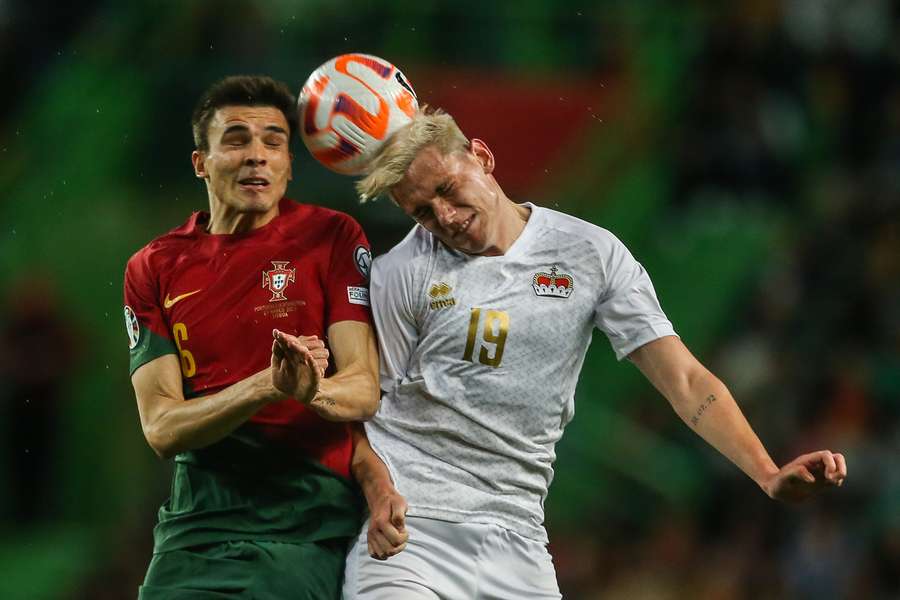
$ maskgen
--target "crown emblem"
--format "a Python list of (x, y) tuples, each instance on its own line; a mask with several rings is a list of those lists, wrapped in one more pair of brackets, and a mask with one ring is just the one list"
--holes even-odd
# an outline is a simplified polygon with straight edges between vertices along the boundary
[(549, 273), (539, 272), (534, 275), (533, 280), (533, 287), (534, 291), (537, 296), (547, 296), (552, 297), (567, 298), (572, 294), (574, 287), (574, 281), (572, 276), (567, 274), (557, 273), (558, 269), (555, 265), (551, 268)]

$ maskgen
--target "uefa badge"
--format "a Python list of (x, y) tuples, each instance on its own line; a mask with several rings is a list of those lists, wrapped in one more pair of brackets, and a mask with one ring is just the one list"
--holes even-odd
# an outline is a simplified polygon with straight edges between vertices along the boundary
[(355, 248), (354, 255), (354, 261), (359, 272), (367, 281), (369, 280), (371, 264), (372, 260), (370, 251), (364, 246), (360, 245)]
[(133, 350), (138, 345), (140, 338), (140, 327), (136, 316), (132, 308), (126, 305), (124, 308), (124, 312), (126, 331), (129, 341), (129, 350)]
[(263, 272), (262, 287), (267, 289), (273, 294), (268, 302), (275, 302), (287, 300), (284, 292), (288, 284), (295, 282), (295, 268), (288, 268), (289, 261), (272, 261), (273, 269)]

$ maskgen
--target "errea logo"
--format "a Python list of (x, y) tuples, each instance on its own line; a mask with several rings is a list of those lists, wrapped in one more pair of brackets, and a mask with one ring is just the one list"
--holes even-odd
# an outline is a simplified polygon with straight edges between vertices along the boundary
[(447, 284), (443, 282), (438, 282), (440, 283), (433, 284), (429, 290), (428, 295), (432, 300), (430, 303), (430, 308), (434, 310), (438, 309), (447, 308), (455, 305), (456, 301), (454, 297), (449, 297), (453, 289)]

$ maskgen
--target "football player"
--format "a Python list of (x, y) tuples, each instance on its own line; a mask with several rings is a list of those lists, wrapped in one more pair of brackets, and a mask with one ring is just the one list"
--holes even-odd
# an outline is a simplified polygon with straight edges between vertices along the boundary
[[(339, 598), (347, 541), (359, 528), (362, 501), (351, 479), (351, 469), (364, 479), (367, 495), (400, 505), (383, 465), (368, 454), (354, 459), (351, 423), (372, 417), (379, 400), (376, 345), (370, 321), (368, 286), (369, 245), (359, 225), (348, 215), (284, 197), (292, 173), (290, 143), (297, 131), (295, 98), (284, 84), (262, 76), (224, 78), (206, 91), (193, 113), (193, 169), (206, 186), (210, 212), (194, 212), (185, 223), (149, 243), (129, 260), (124, 280), (125, 316), (130, 345), (130, 371), (144, 435), (158, 456), (175, 459), (171, 496), (160, 509), (152, 560), (139, 594), (144, 599), (243, 597), (268, 598)], [(404, 533), (391, 527), (393, 546), (402, 547)]]
[(372, 308), (381, 351), (382, 406), (366, 427), (371, 446), (387, 465), (397, 490), (409, 502), (405, 526), (410, 538), (405, 551), (382, 563), (370, 556), (367, 545), (383, 558), (397, 552), (376, 535), (389, 515), (373, 510), (371, 527), (363, 529), (348, 554), (344, 598), (404, 600), (446, 598), (560, 598), (543, 522), (543, 507), (553, 473), (554, 447), (573, 415), (576, 384), (595, 326), (606, 334), (618, 359), (628, 358), (666, 398), (683, 421), (742, 470), (773, 499), (798, 499), (842, 483), (848, 472), (843, 455), (825, 450), (804, 454), (780, 468), (773, 462), (724, 384), (690, 354), (662, 309), (647, 272), (611, 232), (554, 210), (510, 200), (493, 176), (495, 159), (485, 141), (466, 138), (448, 113), (420, 111), (411, 124), (394, 134), (357, 187), (363, 201), (385, 194), (417, 223), (403, 241), (373, 263), (371, 282)]

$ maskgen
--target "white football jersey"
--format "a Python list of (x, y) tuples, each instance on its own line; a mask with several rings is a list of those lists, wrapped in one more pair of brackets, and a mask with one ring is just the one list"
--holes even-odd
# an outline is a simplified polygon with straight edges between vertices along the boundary
[(546, 543), (543, 506), (553, 474), (555, 445), (573, 415), (576, 384), (595, 325), (607, 335), (619, 360), (651, 340), (675, 334), (657, 299), (648, 274), (619, 240), (606, 230), (556, 211), (525, 203), (532, 212), (521, 235), (503, 256), (470, 256), (447, 247), (418, 225), (396, 247), (373, 262), (370, 285), (371, 302), (380, 344), (382, 403), (375, 417), (365, 425), (372, 447), (388, 466), (398, 491), (406, 497), (411, 515), (461, 522), (493, 523)]

